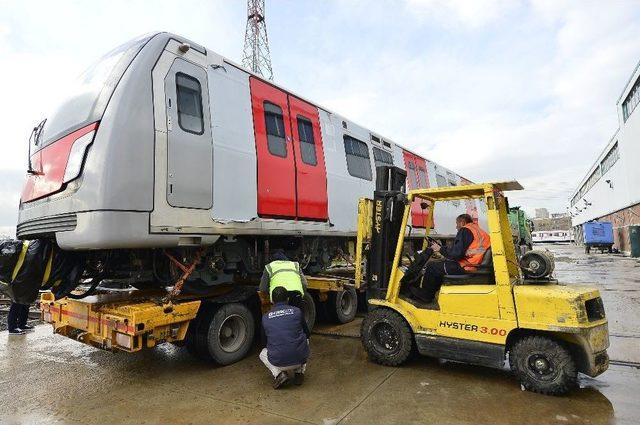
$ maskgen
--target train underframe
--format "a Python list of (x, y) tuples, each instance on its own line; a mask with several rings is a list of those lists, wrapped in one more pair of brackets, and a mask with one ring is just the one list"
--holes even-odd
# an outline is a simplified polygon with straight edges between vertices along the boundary
[(66, 296), (79, 285), (90, 287), (83, 295), (99, 286), (122, 288), (130, 286), (140, 289), (160, 288), (172, 286), (184, 276), (184, 267), (194, 267), (184, 280), (183, 291), (195, 293), (208, 290), (217, 285), (233, 283), (250, 283), (258, 281), (266, 264), (270, 261), (272, 254), (277, 250), (283, 250), (289, 259), (299, 262), (305, 274), (317, 275), (339, 260), (347, 265), (352, 261), (349, 252), (353, 252), (355, 238), (339, 237), (274, 236), (223, 236), (214, 245), (148, 249), (119, 249), (88, 251), (65, 251), (60, 254), (71, 257), (67, 260), (76, 264), (75, 272), (77, 284), (70, 282), (58, 291), (57, 296)]

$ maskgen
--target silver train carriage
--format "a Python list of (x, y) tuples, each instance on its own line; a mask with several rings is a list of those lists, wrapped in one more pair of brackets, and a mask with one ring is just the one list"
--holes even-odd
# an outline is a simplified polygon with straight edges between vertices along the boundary
[[(172, 272), (166, 251), (187, 260), (204, 246), (204, 258), (191, 279), (209, 285), (260, 272), (271, 250), (283, 249), (312, 273), (327, 267), (334, 258), (345, 254), (356, 233), (357, 199), (373, 195), (376, 165), (392, 164), (408, 171), (407, 187), (412, 188), (465, 184), (466, 180), (452, 171), (418, 155), (371, 130), (358, 125), (252, 73), (229, 60), (197, 44), (173, 34), (159, 33), (137, 38), (111, 51), (81, 75), (76, 88), (32, 134), (28, 176), (21, 196), (17, 235), (19, 239), (52, 239), (62, 250), (82, 252), (87, 263), (109, 268), (107, 276), (132, 282), (171, 281)], [(418, 204), (412, 206), (412, 225), (415, 232), (431, 226), (439, 236), (455, 233), (454, 216), (466, 212), (485, 221), (484, 206), (469, 201), (453, 203), (437, 211), (432, 224)]]

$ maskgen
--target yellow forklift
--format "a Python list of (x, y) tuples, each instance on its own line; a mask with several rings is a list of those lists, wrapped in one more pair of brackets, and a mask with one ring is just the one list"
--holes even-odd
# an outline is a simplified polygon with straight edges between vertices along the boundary
[[(609, 361), (606, 350), (609, 345), (607, 321), (599, 291), (592, 287), (561, 284), (551, 277), (554, 262), (547, 252), (531, 251), (517, 261), (508, 216), (508, 207), (504, 192), (523, 189), (518, 182), (489, 183), (402, 191), (406, 174), (403, 169), (380, 166), (374, 199), (360, 199), (358, 219), (358, 252), (356, 276), (366, 287), (369, 310), (362, 324), (361, 336), (364, 347), (372, 361), (389, 366), (400, 366), (415, 352), (427, 356), (503, 369), (507, 357), (511, 368), (525, 389), (546, 394), (559, 395), (567, 392), (576, 385), (578, 372), (594, 377), (606, 371)], [(435, 209), (447, 202), (461, 200), (480, 200), (486, 207), (487, 223), (478, 223), (490, 234), (491, 245), (477, 271), (456, 276), (445, 276), (435, 302), (426, 304), (412, 297), (406, 287), (420, 284), (423, 272), (412, 263), (415, 230), (408, 226), (412, 202), (418, 199), (432, 222)], [(429, 228), (418, 247), (429, 250)], [(366, 271), (361, 265), (366, 258)]]

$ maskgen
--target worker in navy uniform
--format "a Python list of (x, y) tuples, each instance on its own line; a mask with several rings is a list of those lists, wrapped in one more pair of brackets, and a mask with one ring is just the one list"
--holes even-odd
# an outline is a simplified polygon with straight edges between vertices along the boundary
[[(408, 287), (411, 293), (418, 300), (428, 303), (433, 302), (436, 294), (440, 288), (445, 275), (461, 275), (476, 270), (478, 265), (482, 262), (485, 253), (490, 246), (490, 236), (475, 223), (469, 214), (461, 214), (456, 219), (456, 225), (457, 233), (453, 245), (450, 249), (435, 242), (426, 250), (417, 255), (415, 261), (426, 265), (424, 276), (422, 280), (422, 288), (415, 286)], [(439, 252), (445, 258), (426, 262), (433, 252)]]
[(272, 257), (273, 261), (266, 266), (261, 279), (259, 289), (261, 293), (269, 294), (270, 300), (274, 288), (278, 286), (284, 287), (287, 291), (289, 295), (289, 301), (291, 304), (302, 308), (302, 298), (306, 290), (307, 282), (305, 277), (300, 268), (299, 263), (290, 261), (282, 250), (276, 250)]
[(266, 346), (261, 352), (259, 356), (261, 360), (270, 371), (274, 378), (273, 388), (277, 389), (287, 384), (292, 380), (295, 385), (299, 385), (303, 383), (306, 366), (310, 352), (309, 343), (310, 332), (306, 324), (302, 311), (297, 307), (288, 304), (288, 291), (283, 287), (275, 287), (271, 293), (273, 305), (270, 311), (263, 315), (262, 320), (263, 338), (266, 342)]
[(9, 335), (23, 335), (27, 332), (34, 331), (34, 326), (28, 325), (27, 322), (30, 305), (20, 304), (12, 302), (7, 317), (7, 326)]

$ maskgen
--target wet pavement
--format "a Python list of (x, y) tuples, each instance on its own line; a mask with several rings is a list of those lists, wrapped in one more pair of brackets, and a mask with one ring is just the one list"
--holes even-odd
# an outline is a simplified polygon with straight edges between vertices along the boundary
[[(410, 424), (414, 423), (465, 424), (640, 424), (640, 368), (616, 364), (596, 379), (581, 377), (579, 389), (564, 397), (549, 397), (523, 391), (509, 372), (420, 357), (397, 369), (369, 363), (357, 337), (357, 323), (344, 329), (323, 327), (323, 334), (312, 335), (312, 357), (304, 386), (272, 390), (270, 375), (257, 358), (257, 349), (247, 359), (228, 367), (213, 367), (190, 357), (185, 349), (166, 344), (156, 349), (132, 355), (103, 352), (53, 334), (49, 325), (38, 326), (37, 331), (24, 337), (8, 337), (5, 331), (0, 336), (0, 423), (139, 424), (173, 423), (178, 424), (289, 424), (304, 423), (327, 424)], [(610, 323), (612, 359), (629, 362), (638, 361), (640, 312), (638, 297), (640, 270), (637, 260), (598, 254), (585, 255), (573, 246), (549, 246), (556, 254), (557, 276), (565, 282), (594, 282), (601, 290)]]

